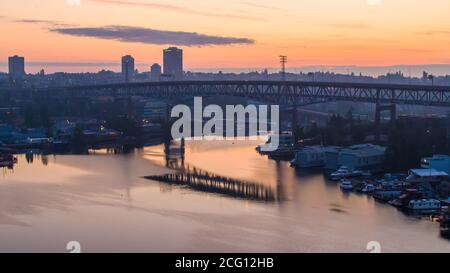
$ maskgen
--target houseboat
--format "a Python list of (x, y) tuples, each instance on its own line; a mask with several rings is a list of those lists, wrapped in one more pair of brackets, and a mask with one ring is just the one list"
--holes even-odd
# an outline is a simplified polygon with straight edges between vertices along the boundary
[(373, 196), (376, 200), (384, 202), (387, 202), (395, 199), (399, 197), (402, 193), (402, 191), (396, 190), (376, 190), (373, 194)]
[(321, 168), (325, 166), (326, 153), (334, 151), (340, 147), (333, 146), (309, 146), (303, 148), (296, 152), (294, 158), (291, 162), (291, 166), (299, 168)]
[(407, 206), (407, 209), (414, 211), (425, 213), (429, 213), (436, 212), (440, 211), (441, 207), (441, 203), (439, 200), (433, 199), (420, 199), (418, 200), (411, 200)]
[(381, 170), (384, 161), (386, 148), (381, 146), (370, 144), (361, 144), (344, 148), (336, 149), (329, 151), (325, 152), (325, 168), (329, 170), (335, 170), (341, 166), (346, 166), (351, 171), (362, 170), (376, 172)]
[(421, 192), (420, 192), (416, 189), (406, 189), (399, 197), (393, 200), (389, 201), (389, 205), (390, 204), (396, 207), (407, 207), (410, 203), (410, 201), (414, 200), (418, 200), (423, 198), (423, 196)]

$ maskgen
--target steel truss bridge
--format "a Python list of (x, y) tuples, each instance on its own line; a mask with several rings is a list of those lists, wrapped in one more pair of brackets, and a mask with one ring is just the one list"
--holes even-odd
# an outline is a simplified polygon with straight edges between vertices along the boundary
[(450, 86), (412, 85), (386, 84), (359, 83), (323, 82), (284, 81), (173, 81), (171, 82), (148, 82), (82, 86), (28, 89), (21, 92), (28, 92), (34, 99), (63, 98), (89, 98), (103, 96), (125, 97), (134, 96), (152, 97), (168, 101), (176, 101), (182, 99), (187, 99), (197, 96), (207, 97), (221, 95), (242, 97), (270, 103), (288, 106), (298, 106), (333, 101), (346, 101), (374, 103), (378, 105), (383, 104), (399, 104), (450, 107)]

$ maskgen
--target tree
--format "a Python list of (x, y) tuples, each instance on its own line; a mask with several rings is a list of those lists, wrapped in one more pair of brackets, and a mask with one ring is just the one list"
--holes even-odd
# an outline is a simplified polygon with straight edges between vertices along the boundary
[(75, 153), (85, 153), (87, 149), (87, 145), (84, 136), (83, 131), (81, 127), (77, 126), (74, 130), (73, 135), (72, 133), (71, 141), (72, 151)]
[(48, 109), (46, 105), (42, 105), (40, 111), (40, 122), (41, 126), (45, 128), (49, 128), (51, 125), (48, 112)]

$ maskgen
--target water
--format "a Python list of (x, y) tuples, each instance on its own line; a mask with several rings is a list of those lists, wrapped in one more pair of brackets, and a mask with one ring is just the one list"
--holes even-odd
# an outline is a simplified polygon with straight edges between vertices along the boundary
[(440, 238), (438, 224), (430, 221), (407, 217), (389, 205), (381, 204), (364, 195), (342, 193), (335, 183), (327, 182), (322, 175), (309, 175), (297, 172), (285, 163), (277, 163), (257, 154), (254, 150), (255, 143), (229, 142), (214, 142), (188, 143), (185, 163), (216, 173), (265, 184), (276, 191), (283, 201), (267, 203), (234, 198), (146, 180), (142, 176), (167, 173), (162, 146), (149, 147), (128, 155), (113, 155), (102, 152), (87, 156), (36, 156), (32, 162), (27, 162), (26, 156), (20, 156), (14, 170), (4, 170), (0, 175), (0, 252), (64, 252), (68, 241), (80, 241), (83, 252), (367, 252), (366, 246), (369, 241), (379, 241), (384, 252), (450, 252), (450, 241)]

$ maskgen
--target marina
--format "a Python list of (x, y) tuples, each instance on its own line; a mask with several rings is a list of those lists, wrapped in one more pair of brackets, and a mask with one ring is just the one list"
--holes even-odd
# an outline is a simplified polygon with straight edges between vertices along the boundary
[(345, 193), (354, 192), (368, 195), (380, 202), (385, 202), (410, 214), (433, 215), (440, 215), (444, 209), (444, 203), (450, 196), (450, 179), (449, 175), (450, 165), (450, 156), (440, 154), (422, 158), (419, 168), (410, 169), (407, 173), (385, 173), (386, 147), (369, 143), (363, 144), (358, 144), (346, 147), (318, 145), (305, 146), (286, 137), (291, 135), (284, 132), (284, 145), (277, 150), (266, 153), (261, 153), (260, 147), (270, 144), (270, 137), (267, 143), (256, 148), (260, 153), (274, 159), (271, 155), (276, 154), (288, 149), (293, 156), (292, 160), (284, 158), (275, 158), (275, 160), (289, 160), (291, 167), (301, 171), (309, 171), (325, 174), (328, 180), (333, 181)]
[[(450, 200), (450, 179), (448, 174), (450, 170), (450, 156), (444, 155), (438, 155), (422, 158), (419, 168), (411, 169), (406, 173), (384, 173), (383, 170), (385, 158), (386, 148), (378, 145), (368, 144), (360, 144), (347, 147), (316, 145), (298, 147), (298, 143), (283, 146), (282, 150), (290, 150), (294, 155), (289, 165), (299, 171), (308, 171), (325, 174), (328, 180), (334, 182), (345, 195), (352, 192), (369, 196), (378, 202), (389, 204), (408, 216), (424, 218), (431, 217), (431, 219), (438, 217), (441, 226), (440, 230), (443, 237), (448, 238), (448, 200)], [(290, 160), (285, 158), (274, 158), (278, 160)], [(275, 150), (274, 155), (280, 152)], [(268, 158), (272, 158), (270, 152)]]

